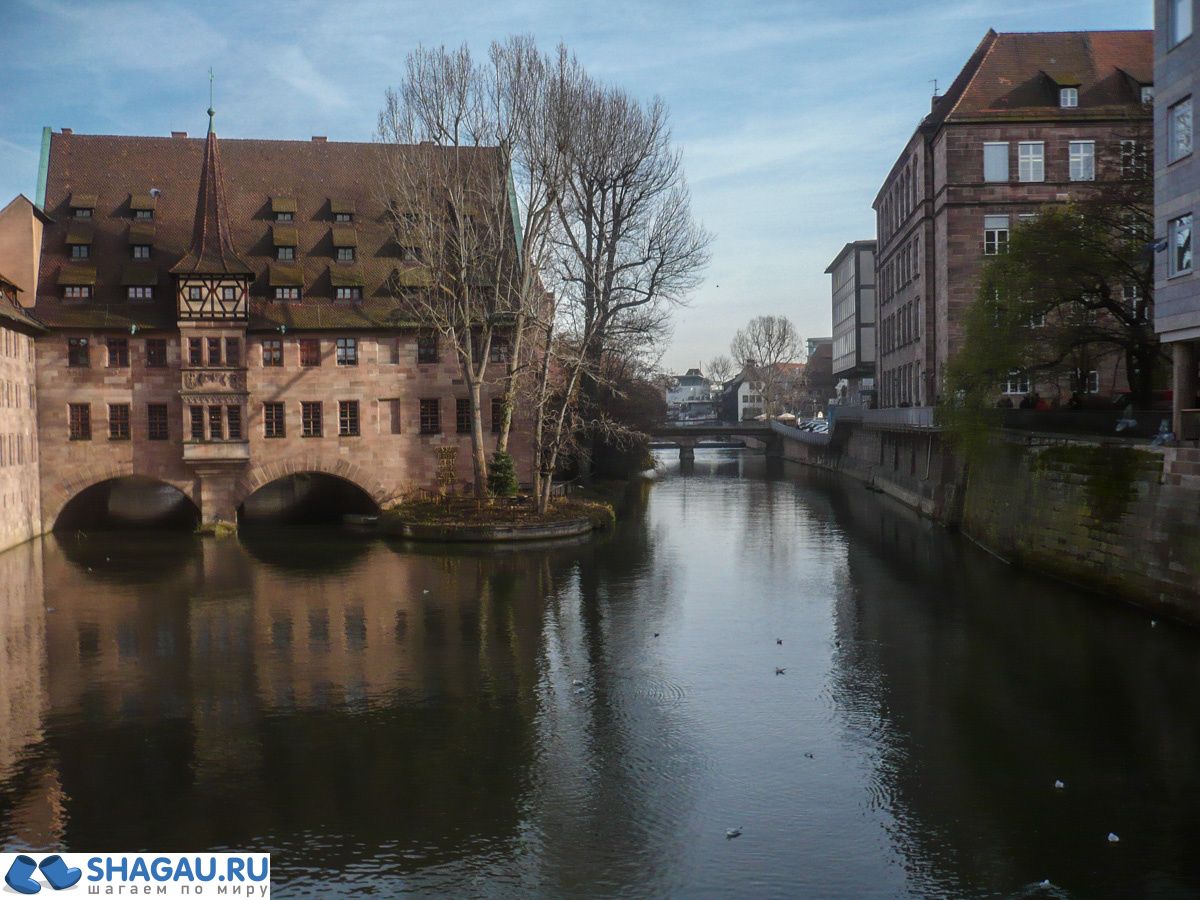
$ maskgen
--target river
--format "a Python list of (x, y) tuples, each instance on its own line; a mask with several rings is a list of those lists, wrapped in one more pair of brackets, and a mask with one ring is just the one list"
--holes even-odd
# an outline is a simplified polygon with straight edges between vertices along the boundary
[(151, 534), (49, 536), (0, 556), (0, 848), (89, 852), (269, 849), (275, 896), (857, 898), (1200, 897), (1200, 632), (1017, 570), (871, 492), (749, 454), (701, 450), (686, 470), (666, 452), (641, 508), (609, 536), (577, 543), (495, 550), (402, 545), (319, 530), (243, 534), (240, 541)]

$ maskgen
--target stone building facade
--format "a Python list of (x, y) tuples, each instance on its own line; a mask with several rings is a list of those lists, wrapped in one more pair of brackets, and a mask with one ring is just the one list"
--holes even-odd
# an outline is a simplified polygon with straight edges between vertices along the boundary
[(1155, 235), (1166, 242), (1156, 256), (1155, 281), (1155, 327), (1162, 341), (1172, 348), (1174, 359), (1174, 379), (1175, 433), (1200, 438), (1200, 431), (1194, 421), (1184, 422), (1182, 410), (1196, 406), (1198, 364), (1197, 343), (1200, 339), (1200, 273), (1193, 264), (1192, 222), (1200, 205), (1200, 160), (1193, 151), (1194, 135), (1193, 104), (1200, 101), (1200, 45), (1193, 33), (1194, 0), (1157, 0), (1155, 7)]
[[(989, 31), (944, 95), (934, 98), (930, 114), (923, 120), (890, 171), (874, 202), (877, 218), (877, 371), (881, 406), (932, 405), (940, 392), (945, 366), (962, 345), (964, 314), (976, 297), (981, 267), (987, 256), (1004, 251), (1010, 232), (1046, 205), (1065, 202), (1097, 181), (1112, 176), (1148, 137), (1153, 66), (1150, 31), (1008, 34)], [(1098, 367), (1087, 388), (1096, 392), (1112, 391), (1121, 377), (1115, 365)], [(1013, 393), (1029, 391), (1028, 383), (1019, 381), (1001, 388)]]
[(40, 533), (40, 495), (36, 409), (35, 337), (43, 331), (24, 311), (18, 301), (18, 286), (0, 273), (0, 552)]
[[(205, 525), (234, 524), (239, 506), (257, 489), (289, 474), (324, 473), (352, 482), (382, 505), (417, 487), (434, 487), (440, 447), (457, 447), (456, 487), (472, 478), (469, 426), (462, 421), (467, 391), (452, 347), (420, 326), (409, 294), (426, 282), (412, 248), (400, 246), (380, 181), (379, 147), (368, 144), (250, 140), (218, 141), (211, 127), (206, 139), (74, 135), (68, 129), (51, 136), (44, 194), (51, 223), (44, 232), (36, 315), (49, 332), (38, 340), (39, 431), (42, 448), (42, 528), (50, 531), (67, 502), (93, 484), (128, 475), (145, 476), (176, 487), (198, 507)], [(489, 454), (493, 445), (504, 347), (492, 347), (494, 382), (485, 386), (481, 405)], [(477, 166), (505, 185), (502, 158), (497, 150), (476, 149)], [(512, 448), (523, 477), (529, 474), (527, 443), (514, 433)]]

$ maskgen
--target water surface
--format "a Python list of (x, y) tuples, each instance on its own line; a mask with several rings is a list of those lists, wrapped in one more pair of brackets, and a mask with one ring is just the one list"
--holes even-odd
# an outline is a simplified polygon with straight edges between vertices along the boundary
[(702, 450), (684, 472), (668, 453), (642, 512), (601, 540), (508, 550), (435, 548), (356, 539), (330, 530), (244, 533), (240, 543), (166, 534), (46, 538), (0, 556), (0, 847), (86, 851), (270, 849), (276, 896), (888, 898), (892, 897), (1200, 897), (1200, 633), (1012, 569), (861, 487), (830, 484), (754, 456)]

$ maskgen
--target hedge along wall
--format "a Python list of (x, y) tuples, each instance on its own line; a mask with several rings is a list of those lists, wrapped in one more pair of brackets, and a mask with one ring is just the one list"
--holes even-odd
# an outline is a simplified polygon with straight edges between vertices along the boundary
[(1164, 476), (1163, 454), (1139, 448), (1074, 444), (1033, 447), (1000, 442), (985, 459), (972, 460), (961, 526), (966, 533), (1007, 560), (1200, 624), (1200, 479)]

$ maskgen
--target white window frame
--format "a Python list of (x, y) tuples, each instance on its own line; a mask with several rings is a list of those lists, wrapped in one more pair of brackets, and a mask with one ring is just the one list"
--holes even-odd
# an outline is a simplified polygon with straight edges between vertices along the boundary
[(1142, 105), (1147, 105), (1152, 103), (1154, 98), (1154, 91), (1152, 85), (1142, 85), (1140, 91), (1140, 97)]
[(1191, 155), (1193, 148), (1193, 124), (1192, 96), (1187, 96), (1169, 107), (1167, 120), (1168, 134), (1168, 143), (1167, 148), (1168, 162), (1172, 163)]
[(1060, 108), (1074, 108), (1078, 107), (1078, 87), (1064, 87), (1060, 89)]
[(1172, 277), (1188, 274), (1192, 271), (1193, 265), (1192, 255), (1193, 251), (1192, 239), (1193, 217), (1191, 213), (1170, 220), (1168, 228), (1168, 276)]
[(1019, 182), (1043, 182), (1045, 178), (1045, 162), (1044, 141), (1028, 141), (1018, 143), (1019, 171)]
[(1069, 142), (1069, 149), (1070, 181), (1095, 181), (1095, 140), (1090, 140)]
[(988, 183), (1003, 183), (1009, 181), (1009, 142), (983, 142), (983, 172), (984, 181)]
[(1030, 385), (1028, 373), (1015, 370), (1010, 372), (1005, 384), (1003, 393), (1013, 395), (1025, 395), (1030, 393)]
[(1008, 245), (1010, 229), (1009, 217), (1007, 215), (1001, 216), (984, 216), (984, 255), (994, 256), (1006, 251)]

